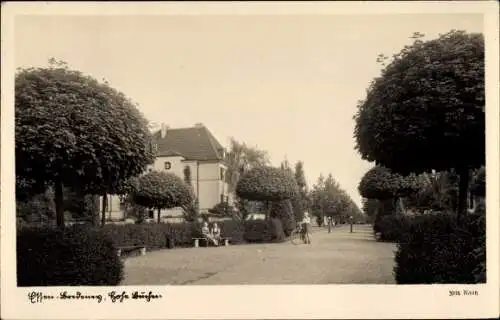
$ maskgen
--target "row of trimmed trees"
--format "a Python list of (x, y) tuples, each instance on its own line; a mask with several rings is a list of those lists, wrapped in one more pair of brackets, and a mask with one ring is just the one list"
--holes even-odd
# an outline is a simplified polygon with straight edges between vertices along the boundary
[(242, 199), (264, 203), (263, 207), (268, 217), (287, 218), (295, 222), (302, 219), (304, 211), (308, 210), (316, 217), (319, 225), (321, 225), (324, 217), (331, 217), (342, 223), (351, 217), (356, 220), (364, 220), (364, 214), (348, 194), (335, 180), (330, 173), (326, 179), (321, 175), (311, 191), (308, 190), (302, 162), (298, 162), (293, 171), (289, 166), (286, 159), (279, 168), (264, 166), (253, 168), (243, 175), (236, 187), (236, 194)]
[[(485, 165), (485, 106), (484, 83), (484, 39), (482, 34), (470, 33), (454, 30), (429, 41), (422, 41), (422, 34), (415, 34), (413, 44), (404, 47), (388, 64), (384, 63), (381, 75), (373, 80), (368, 89), (366, 98), (359, 102), (357, 112), (354, 117), (356, 148), (364, 159), (375, 163), (377, 167), (368, 172), (360, 183), (360, 192), (366, 198), (375, 199), (385, 202), (389, 199), (398, 199), (415, 193), (416, 184), (415, 175), (424, 174), (422, 178), (429, 177), (429, 172), (438, 172), (439, 178), (451, 179), (456, 177), (457, 192), (455, 209), (458, 223), (467, 212), (467, 202), (471, 181), (475, 171)], [(381, 56), (379, 60), (384, 61), (388, 58)], [(431, 184), (440, 181), (430, 181)]]
[[(146, 168), (154, 159), (148, 122), (138, 110), (137, 105), (122, 93), (111, 87), (107, 81), (99, 81), (78, 71), (71, 70), (66, 63), (50, 59), (48, 67), (18, 69), (15, 80), (16, 195), (22, 218), (35, 210), (50, 218), (53, 209), (57, 226), (64, 227), (66, 218), (65, 211), (76, 212), (83, 217), (90, 215), (95, 225), (99, 224), (99, 196), (102, 200), (101, 224), (105, 223), (108, 194), (119, 195), (129, 204), (158, 211), (158, 220), (160, 210), (176, 207), (183, 207), (186, 220), (194, 220), (199, 213), (198, 203), (190, 184), (191, 174), (187, 168), (182, 179), (170, 174), (155, 172), (144, 174)], [(308, 191), (302, 162), (298, 162), (293, 170), (285, 160), (278, 169), (271, 167), (267, 152), (232, 139), (227, 157), (228, 168), (226, 176), (230, 191), (237, 194), (238, 218), (244, 219), (246, 214), (262, 207), (270, 214), (285, 211), (296, 220), (301, 218), (304, 211), (311, 208), (312, 202)], [(222, 209), (226, 213), (235, 211)]]
[(365, 221), (365, 216), (357, 205), (344, 189), (342, 189), (338, 182), (333, 177), (330, 173), (326, 178), (322, 175), (320, 175), (310, 194), (311, 208), (313, 214), (317, 219), (318, 224), (322, 226), (325, 217), (329, 217), (338, 223), (343, 223), (351, 219), (355, 221)]
[[(373, 219), (392, 214), (405, 214), (410, 210), (415, 214), (421, 214), (428, 211), (445, 212), (456, 212), (458, 205), (458, 176), (453, 170), (405, 176), (395, 173), (384, 167), (376, 166), (365, 173), (358, 186), (359, 191), (363, 198), (363, 211)], [(471, 172), (472, 178), (469, 185), (469, 206), (473, 206), (476, 199), (485, 198), (485, 166)]]
[[(111, 87), (107, 81), (98, 81), (90, 76), (69, 68), (65, 62), (50, 59), (48, 67), (18, 69), (15, 78), (15, 133), (17, 217), (24, 221), (44, 222), (55, 218), (58, 227), (64, 227), (69, 212), (72, 218), (90, 218), (94, 224), (105, 224), (108, 194), (118, 195), (126, 199), (125, 204), (137, 207), (135, 211), (139, 216), (144, 215), (146, 209), (159, 210), (181, 206), (184, 210), (187, 220), (192, 220), (198, 214), (197, 202), (190, 184), (172, 174), (153, 172), (143, 175), (148, 165), (152, 163), (155, 156), (150, 144), (151, 136), (147, 121), (137, 108), (136, 104), (122, 93)], [(99, 223), (99, 197), (102, 197), (102, 215)], [(190, 177), (185, 177), (186, 181), (190, 181)]]

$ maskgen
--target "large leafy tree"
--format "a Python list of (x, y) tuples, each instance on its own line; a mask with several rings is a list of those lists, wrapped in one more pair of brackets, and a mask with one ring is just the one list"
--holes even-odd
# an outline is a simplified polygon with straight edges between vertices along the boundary
[(343, 221), (352, 216), (358, 218), (362, 217), (362, 214), (357, 206), (345, 190), (343, 190), (338, 182), (333, 177), (331, 173), (325, 178), (321, 174), (311, 192), (311, 208), (314, 214), (317, 218), (320, 225), (322, 224), (324, 216), (332, 217), (339, 221)]
[(183, 170), (184, 180), (184, 181), (189, 187), (191, 191), (192, 195), (192, 200), (188, 203), (182, 206), (184, 215), (184, 219), (187, 221), (195, 221), (196, 219), (199, 215), (199, 201), (197, 197), (195, 195), (192, 185), (192, 179), (191, 170), (189, 165), (186, 165)]
[(311, 200), (311, 211), (314, 216), (318, 217), (319, 221), (322, 221), (324, 213), (323, 212), (323, 208), (325, 204), (326, 198), (326, 193), (324, 192), (325, 184), (325, 177), (321, 173), (316, 182), (313, 186), (309, 196)]
[[(388, 200), (392, 200), (394, 205), (398, 199), (402, 205), (402, 198), (412, 193), (419, 192), (422, 186), (416, 176), (412, 174), (405, 176), (392, 172), (387, 168), (379, 166), (375, 166), (375, 167), (366, 172), (359, 184), (358, 189), (362, 197), (366, 198), (375, 199), (382, 201)], [(401, 211), (405, 211), (403, 207)]]
[[(270, 165), (270, 160), (267, 151), (259, 149), (257, 146), (253, 147), (239, 141), (234, 138), (230, 138), (228, 152), (225, 158), (227, 169), (225, 176), (229, 192), (235, 192), (239, 178), (247, 171), (253, 168), (261, 166), (266, 166)], [(244, 220), (247, 215), (262, 206), (262, 203), (256, 201), (252, 201), (238, 197), (235, 197), (235, 205), (238, 212), (235, 216)]]
[(297, 195), (298, 191), (297, 185), (293, 176), (285, 171), (278, 168), (267, 166), (259, 166), (246, 171), (239, 180), (236, 189), (237, 196), (247, 200), (256, 201), (262, 201), (268, 204), (266, 209), (270, 210), (270, 204), (273, 202), (287, 200), (292, 198)]
[(230, 138), (230, 147), (225, 160), (227, 163), (228, 168), (225, 176), (228, 184), (230, 192), (234, 192), (239, 179), (244, 171), (261, 166), (266, 166), (270, 164), (269, 157), (267, 151), (262, 150), (255, 147), (248, 146), (246, 143), (240, 142), (233, 138)]
[(167, 209), (186, 206), (193, 201), (192, 193), (188, 185), (180, 178), (176, 175), (171, 173), (152, 171), (138, 178), (138, 185), (133, 191), (132, 195), (134, 203), (149, 209), (158, 210), (157, 220), (160, 224), (160, 213), (162, 209)]
[(412, 45), (404, 47), (383, 70), (381, 76), (375, 79), (368, 89), (365, 100), (360, 102), (355, 117), (355, 130), (356, 148), (364, 159), (389, 168), (399, 173), (406, 174), (412, 172), (418, 173), (433, 170), (441, 171), (454, 168), (460, 177), (457, 219), (466, 212), (466, 203), (470, 169), (479, 167), (485, 163), (485, 134), (484, 55), (484, 39), (482, 34), (470, 34), (460, 31), (452, 31), (433, 40), (423, 42), (418, 36)]
[(364, 213), (367, 217), (370, 222), (373, 222), (377, 213), (379, 206), (379, 200), (375, 199), (365, 198), (363, 198), (362, 203), (362, 209)]
[(304, 170), (303, 161), (298, 161), (295, 166), (295, 178), (298, 188), (298, 196), (294, 199), (293, 204), (294, 213), (296, 220), (301, 219), (304, 211), (310, 207), (310, 200), (308, 196), (307, 182), (306, 181)]
[(15, 85), (15, 127), (16, 149), (16, 176), (38, 186), (54, 186), (57, 226), (64, 227), (64, 204), (63, 185), (90, 194), (99, 194), (114, 193), (122, 181), (143, 171), (152, 158), (148, 145), (150, 135), (147, 129), (147, 122), (130, 99), (110, 86), (80, 72), (70, 69), (64, 64), (52, 60), (49, 67), (20, 69), (16, 72)]

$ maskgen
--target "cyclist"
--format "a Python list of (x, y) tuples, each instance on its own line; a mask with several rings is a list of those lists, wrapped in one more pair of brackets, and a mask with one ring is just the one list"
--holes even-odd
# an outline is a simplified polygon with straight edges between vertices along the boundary
[(311, 217), (310, 219), (309, 214), (306, 210), (306, 212), (304, 212), (304, 216), (302, 222), (301, 221), (303, 236), (304, 234), (304, 240), (306, 244), (311, 244), (310, 235), (311, 221)]

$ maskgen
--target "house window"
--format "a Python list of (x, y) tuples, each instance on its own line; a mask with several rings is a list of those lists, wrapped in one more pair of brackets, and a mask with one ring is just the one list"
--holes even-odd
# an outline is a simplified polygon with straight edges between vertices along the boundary
[(156, 143), (151, 143), (151, 151), (153, 152), (157, 152), (158, 150), (158, 144)]
[(225, 172), (224, 168), (220, 168), (220, 180), (224, 180), (224, 176)]
[(220, 197), (220, 203), (224, 203), (225, 198), (224, 194), (221, 194)]
[(170, 170), (171, 168), (171, 163), (167, 161), (165, 163), (164, 161), (164, 166), (165, 170)]
[(149, 210), (148, 213), (148, 218), (153, 219), (154, 217), (154, 211), (153, 210)]
[(120, 199), (120, 205), (119, 203), (120, 211), (124, 211), (126, 208), (126, 198), (124, 196), (120, 196), (119, 201)]

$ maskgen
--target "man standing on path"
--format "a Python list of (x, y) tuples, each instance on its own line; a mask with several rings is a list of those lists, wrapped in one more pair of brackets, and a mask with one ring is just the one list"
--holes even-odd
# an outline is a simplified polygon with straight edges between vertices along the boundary
[(309, 214), (307, 211), (304, 213), (304, 217), (302, 221), (302, 226), (304, 234), (305, 243), (307, 244), (311, 244), (310, 235), (310, 228), (311, 220), (309, 216)]

